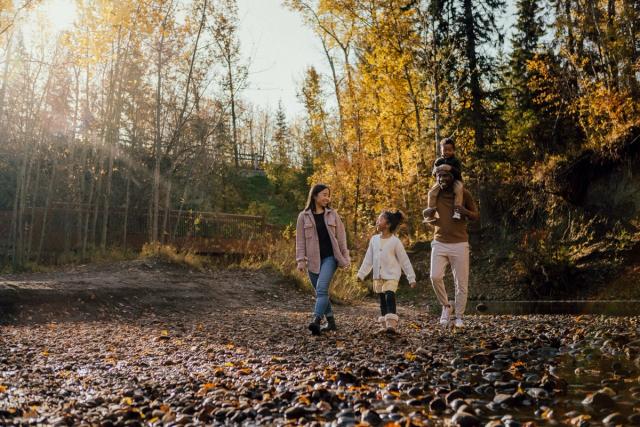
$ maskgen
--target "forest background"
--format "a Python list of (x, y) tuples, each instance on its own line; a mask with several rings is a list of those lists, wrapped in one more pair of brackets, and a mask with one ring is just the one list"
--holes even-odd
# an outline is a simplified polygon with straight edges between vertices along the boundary
[[(22, 23), (39, 2), (2, 0), (0, 4), (0, 207), (2, 213), (2, 264), (15, 271), (45, 262), (42, 248), (50, 230), (64, 226), (47, 213), (62, 208), (73, 222), (65, 223), (66, 244), (54, 262), (86, 262), (113, 249), (114, 211), (126, 222), (143, 215), (148, 242), (169, 242), (168, 211), (202, 211), (259, 215), (282, 228), (264, 261), (292, 277), (292, 223), (303, 206), (311, 183), (321, 182), (331, 186), (334, 205), (344, 219), (356, 263), (373, 231), (374, 218), (384, 208), (400, 208), (410, 217), (402, 232), (423, 279), (427, 278), (429, 230), (420, 223), (440, 139), (452, 135), (464, 169), (465, 183), (479, 202), (482, 220), (472, 227), (473, 265), (472, 298), (503, 298), (602, 295), (604, 286), (611, 297), (633, 296), (640, 273), (640, 161), (640, 4), (632, 0), (517, 0), (514, 28), (501, 27), (505, 0), (287, 0), (281, 5), (295, 11), (321, 42), (328, 73), (309, 66), (297, 91), (305, 114), (288, 118), (282, 106), (274, 111), (254, 105), (242, 94), (251, 79), (238, 37), (238, 8), (234, 0), (134, 1), (78, 0), (74, 27), (53, 38), (44, 26), (27, 38)], [(347, 296), (362, 293), (348, 272), (338, 276), (337, 292)], [(30, 227), (36, 208), (44, 217), (44, 227)]]

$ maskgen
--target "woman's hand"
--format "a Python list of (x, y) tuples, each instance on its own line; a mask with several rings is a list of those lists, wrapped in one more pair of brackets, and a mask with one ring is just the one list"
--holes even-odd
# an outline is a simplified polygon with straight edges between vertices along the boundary
[(304, 273), (306, 270), (306, 266), (304, 261), (301, 261), (297, 263), (297, 270), (302, 273)]
[(411, 284), (410, 282), (410, 287), (413, 289), (415, 289), (417, 285), (417, 283), (416, 282), (412, 282)]

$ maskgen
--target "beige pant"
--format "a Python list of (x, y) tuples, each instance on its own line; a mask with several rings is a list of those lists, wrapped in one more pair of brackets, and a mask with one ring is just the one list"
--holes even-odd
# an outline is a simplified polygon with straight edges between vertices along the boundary
[(455, 309), (456, 317), (461, 318), (464, 313), (467, 301), (468, 291), (469, 263), (469, 246), (468, 242), (448, 244), (432, 240), (432, 245), (430, 272), (431, 281), (438, 300), (443, 306), (449, 304), (447, 293), (444, 282), (444, 275), (448, 264), (450, 263), (455, 285)]
[[(455, 180), (453, 185), (454, 197), (454, 206), (463, 206), (463, 192), (464, 186), (462, 182), (463, 181)], [(437, 183), (428, 191), (428, 201), (427, 206), (430, 208), (436, 208), (437, 199), (440, 191), (440, 187)]]

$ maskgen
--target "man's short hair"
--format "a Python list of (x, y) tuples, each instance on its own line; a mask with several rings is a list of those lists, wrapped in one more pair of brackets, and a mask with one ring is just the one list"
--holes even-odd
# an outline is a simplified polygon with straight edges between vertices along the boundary
[(455, 144), (452, 138), (448, 137), (446, 138), (445, 138), (440, 141), (440, 145), (443, 146), (449, 144), (447, 145), (452, 145), (455, 150)]
[(436, 168), (435, 175), (449, 174), (449, 175), (453, 176), (453, 174), (451, 170), (451, 166), (446, 164), (442, 164), (444, 165), (441, 165)]

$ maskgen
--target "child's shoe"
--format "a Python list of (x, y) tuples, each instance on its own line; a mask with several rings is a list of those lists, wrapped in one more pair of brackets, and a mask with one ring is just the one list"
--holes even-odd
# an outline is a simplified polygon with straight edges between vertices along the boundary
[(453, 219), (457, 219), (459, 220), (461, 219), (461, 215), (459, 211), (459, 207), (455, 207), (454, 210), (454, 212), (452, 216)]
[(390, 313), (385, 316), (386, 324), (386, 331), (389, 333), (395, 333), (397, 328), (399, 317), (395, 314)]

